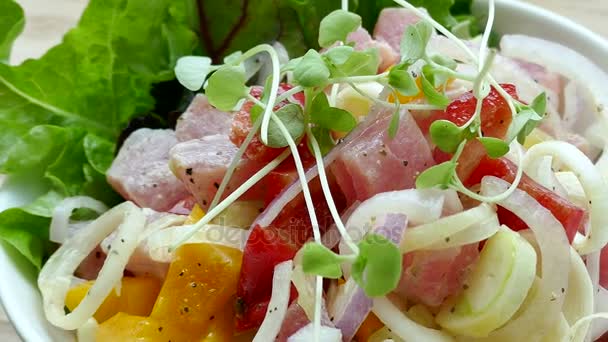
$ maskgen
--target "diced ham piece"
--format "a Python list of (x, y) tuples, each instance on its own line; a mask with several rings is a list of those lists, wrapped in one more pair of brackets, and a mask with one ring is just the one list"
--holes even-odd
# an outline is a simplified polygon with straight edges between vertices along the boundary
[(374, 31), (374, 37), (378, 40), (388, 43), (396, 52), (400, 52), (400, 44), (402, 36), (408, 26), (413, 25), (420, 21), (420, 19), (415, 13), (408, 9), (402, 8), (385, 8), (380, 13)]
[(173, 130), (143, 128), (132, 133), (125, 141), (107, 174), (107, 179), (110, 185), (126, 199), (135, 202), (138, 206), (150, 208), (159, 211), (165, 211), (170, 209), (177, 203), (188, 196), (188, 192), (180, 180), (174, 176), (169, 167), (169, 150), (178, 142)]
[(401, 280), (395, 292), (400, 296), (412, 301), (434, 307), (439, 305), (449, 296), (456, 294), (461, 291), (464, 282), (472, 264), (476, 261), (479, 253), (478, 243), (440, 250), (424, 251), (414, 251), (403, 256), (403, 271)]
[(78, 267), (75, 272), (75, 276), (82, 279), (89, 280), (95, 280), (105, 261), (106, 255), (98, 245), (81, 263)]
[(387, 42), (373, 39), (369, 33), (365, 28), (360, 27), (355, 31), (350, 33), (345, 41), (355, 43), (354, 50), (364, 50), (370, 48), (377, 48), (379, 53), (380, 61), (378, 72), (382, 72), (399, 61), (399, 57), (398, 50), (394, 50)]
[[(188, 190), (203, 208), (207, 208), (214, 196), (228, 168), (238, 149), (229, 139), (227, 135), (212, 135), (201, 138), (180, 143), (174, 146), (170, 152), (170, 166), (174, 173), (185, 185)], [(225, 197), (244, 183), (247, 179), (264, 166), (263, 164), (243, 158), (239, 163), (227, 187)], [(262, 184), (257, 184), (240, 199), (253, 199), (262, 197), (264, 190)]]
[(176, 125), (176, 136), (178, 141), (182, 142), (202, 138), (209, 135), (227, 135), (230, 131), (232, 120), (232, 114), (218, 110), (209, 103), (207, 97), (202, 94), (197, 94), (194, 98), (185, 112), (179, 118)]
[(369, 120), (365, 129), (360, 134), (342, 145), (335, 161), (331, 164), (330, 168), (349, 203), (359, 200), (363, 201), (378, 193), (415, 187), (415, 179), (419, 173), (434, 164), (431, 151), (422, 133), (411, 115), (406, 111), (401, 112), (400, 125), (395, 137), (391, 139), (388, 130), (393, 112), (393, 108), (383, 108), (372, 113), (366, 120)]
[(189, 215), (194, 207), (196, 203), (196, 199), (192, 196), (189, 196), (179, 202), (174, 206), (170, 209), (167, 211), (170, 213), (180, 215)]

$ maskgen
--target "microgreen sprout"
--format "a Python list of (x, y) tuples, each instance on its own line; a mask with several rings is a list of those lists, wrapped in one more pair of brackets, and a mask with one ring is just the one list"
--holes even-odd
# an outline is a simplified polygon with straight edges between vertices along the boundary
[(340, 255), (336, 254), (321, 244), (316, 242), (307, 243), (303, 248), (302, 255), (302, 264), (304, 272), (323, 276), (329, 278), (336, 279), (342, 276), (341, 265), (345, 263), (352, 264), (351, 276), (369, 297), (383, 296), (396, 288), (402, 273), (402, 256), (398, 246), (381, 235), (372, 233), (366, 235), (357, 246), (357, 253), (346, 255)]
[[(352, 263), (352, 276), (368, 296), (381, 296), (395, 288), (401, 274), (401, 255), (396, 245), (381, 236), (371, 233), (356, 245), (349, 235), (333, 200), (325, 172), (323, 156), (336, 145), (331, 132), (349, 133), (357, 124), (356, 118), (349, 112), (335, 107), (340, 85), (346, 84), (363, 96), (378, 104), (395, 108), (388, 129), (389, 137), (397, 135), (402, 109), (419, 110), (443, 110), (451, 103), (445, 93), (451, 80), (458, 79), (474, 82), (473, 93), (477, 100), (475, 111), (468, 122), (462, 126), (443, 120), (434, 122), (430, 128), (431, 139), (438, 148), (453, 155), (451, 160), (428, 169), (417, 177), (416, 186), (420, 188), (437, 187), (455, 189), (474, 199), (489, 202), (496, 202), (510, 195), (516, 188), (524, 172), (519, 166), (514, 182), (505, 193), (492, 197), (481, 196), (464, 187), (456, 172), (458, 161), (468, 142), (477, 139), (485, 148), (491, 158), (501, 157), (509, 151), (509, 143), (516, 139), (521, 143), (542, 118), (546, 109), (546, 96), (542, 93), (529, 106), (518, 102), (491, 77), (490, 71), (495, 51), (486, 49), (494, 19), (494, 1), (490, 0), (489, 18), (478, 57), (450, 31), (404, 0), (393, 0), (398, 4), (411, 10), (424, 20), (408, 27), (401, 40), (401, 60), (388, 71), (378, 74), (380, 57), (377, 49), (356, 50), (347, 41), (347, 36), (361, 25), (361, 17), (348, 11), (348, 0), (342, 0), (342, 9), (332, 12), (321, 21), (318, 43), (327, 50), (321, 53), (310, 49), (304, 56), (292, 59), (281, 66), (273, 46), (262, 44), (244, 53), (239, 52), (227, 57), (222, 65), (212, 65), (206, 57), (180, 59), (176, 71), (179, 81), (191, 90), (199, 90), (210, 74), (204, 90), (211, 104), (222, 110), (234, 110), (244, 99), (255, 103), (250, 114), (253, 126), (229, 167), (207, 214), (196, 224), (192, 226), (192, 234), (186, 237), (185, 241), (292, 154), (311, 223), (315, 242), (308, 243), (303, 248), (303, 267), (306, 272), (316, 274), (315, 339), (318, 340), (322, 295), (322, 277), (336, 278), (341, 276), (341, 264)], [(320, 243), (320, 231), (305, 172), (296, 144), (305, 137), (316, 160), (321, 186), (331, 214), (342, 237), (354, 254), (345, 256), (335, 254)], [(248, 145), (257, 133), (265, 145), (274, 148), (288, 147), (284, 152), (220, 202), (223, 193), (236, 167)], [(483, 101), (493, 88), (506, 100), (513, 115), (513, 120), (505, 140), (483, 135), (481, 128)], [(456, 61), (444, 56), (427, 54), (427, 46), (436, 29), (457, 44), (478, 68), (477, 76), (458, 73)], [(268, 53), (273, 73), (267, 78), (261, 100), (250, 95), (246, 82), (249, 76), (243, 62), (260, 53)], [(371, 97), (356, 86), (366, 82), (377, 82), (388, 88), (385, 94), (392, 93), (393, 102)], [(294, 87), (278, 96), (279, 84), (287, 76)], [(401, 101), (400, 97), (424, 97), (426, 103)], [(302, 91), (306, 100), (303, 108), (293, 97)], [(274, 112), (273, 108), (285, 100), (290, 102)], [(331, 90), (329, 100), (325, 91), (329, 86)]]

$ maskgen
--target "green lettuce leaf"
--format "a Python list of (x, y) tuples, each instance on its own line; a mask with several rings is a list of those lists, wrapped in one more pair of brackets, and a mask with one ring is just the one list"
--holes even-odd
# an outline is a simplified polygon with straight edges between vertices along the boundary
[(13, 42), (22, 31), (25, 23), (23, 9), (12, 0), (7, 0), (3, 1), (0, 1), (0, 63), (8, 61), (10, 54)]
[(0, 238), (11, 245), (36, 267), (40, 269), (44, 259), (50, 250), (50, 244), (48, 240), (49, 230), (50, 218), (45, 217), (32, 214), (23, 209), (18, 208), (14, 208), (3, 211), (0, 215)]
[[(0, 238), (10, 244), (38, 268), (49, 253), (48, 222), (55, 204), (66, 196), (90, 195), (112, 206), (121, 199), (107, 184), (105, 174), (113, 159), (118, 138), (125, 136), (125, 129), (138, 127), (133, 120), (167, 127), (169, 121), (163, 118), (164, 114), (184, 105), (184, 91), (175, 80), (173, 69), (178, 58), (193, 54), (209, 56), (216, 62), (234, 51), (248, 49), (261, 43), (276, 41), (283, 43), (292, 58), (302, 55), (311, 48), (318, 48), (318, 29), (322, 18), (340, 6), (340, 1), (310, 0), (228, 0), (224, 1), (184, 0), (91, 0), (76, 27), (68, 32), (61, 43), (36, 60), (29, 60), (18, 66), (7, 66), (13, 41), (24, 27), (23, 10), (12, 0), (0, 0), (0, 152), (0, 172), (13, 177), (27, 175), (29, 182), (45, 184), (43, 195), (28, 205), (0, 213)], [(470, 0), (414, 0), (414, 4), (426, 7), (431, 15), (445, 25), (450, 26), (470, 16)], [(372, 31), (381, 9), (396, 5), (390, 0), (350, 0), (350, 8), (363, 17), (363, 26)]]
[[(192, 14), (193, 2), (164, 0), (150, 2), (145, 0), (92, 0), (84, 12), (77, 26), (66, 34), (61, 44), (52, 48), (39, 59), (29, 60), (18, 66), (0, 65), (0, 126), (4, 129), (0, 138), (0, 172), (13, 176), (25, 175), (33, 182), (46, 184), (47, 193), (23, 208), (9, 209), (0, 214), (0, 238), (10, 244), (38, 268), (48, 253), (48, 226), (53, 207), (65, 196), (89, 195), (114, 206), (121, 198), (106, 184), (105, 173), (113, 159), (117, 139), (132, 119), (153, 109), (155, 104), (151, 91), (155, 84), (174, 79), (173, 68), (179, 57), (193, 53), (198, 46), (198, 39)], [(12, 42), (23, 26), (23, 11), (12, 1), (0, 1), (0, 58), (7, 61)]]

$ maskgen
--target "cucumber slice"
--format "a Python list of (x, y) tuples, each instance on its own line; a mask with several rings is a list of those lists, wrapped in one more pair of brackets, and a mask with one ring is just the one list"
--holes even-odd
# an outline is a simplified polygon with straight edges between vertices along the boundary
[(463, 292), (456, 298), (446, 301), (436, 318), (437, 323), (445, 329), (455, 334), (472, 337), (486, 337), (489, 333), (503, 325), (515, 314), (523, 302), (535, 278), (537, 257), (534, 248), (523, 238), (518, 234), (506, 228), (503, 228), (487, 241), (480, 255), (480, 259), (468, 278)]

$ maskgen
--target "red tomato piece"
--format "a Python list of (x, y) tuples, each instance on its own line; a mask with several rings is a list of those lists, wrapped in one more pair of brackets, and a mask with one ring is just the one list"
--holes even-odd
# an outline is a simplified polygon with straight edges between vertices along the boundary
[[(230, 136), (231, 141), (236, 145), (240, 147), (251, 130), (253, 125), (251, 120), (250, 113), (254, 105), (252, 101), (248, 101), (243, 104), (242, 109), (234, 115)], [(256, 135), (247, 148), (245, 155), (248, 159), (264, 162), (269, 162), (278, 156), (285, 148), (272, 148), (263, 144), (258, 135)], [(253, 96), (258, 99), (262, 98), (263, 87), (252, 87), (250, 93)], [(285, 84), (281, 84), (279, 88), (278, 95), (280, 95), (292, 88), (292, 86)], [(303, 93), (298, 93), (293, 96), (297, 100), (303, 105), (304, 103), (304, 97)], [(273, 108), (275, 111), (289, 103), (286, 99)], [(302, 152), (307, 149), (306, 145), (302, 145), (299, 150)]]
[[(508, 103), (498, 92), (494, 87), (483, 101), (481, 115), (481, 128), (483, 135), (488, 137), (505, 138), (509, 126), (512, 120), (512, 115)], [(448, 120), (459, 126), (463, 126), (474, 115), (477, 101), (472, 92), (469, 92), (462, 95), (451, 103), (445, 111), (434, 111), (429, 118), (420, 121), (418, 122), (427, 128), (421, 127), (423, 131), (428, 129), (432, 123), (437, 120)], [(464, 149), (457, 168), (457, 174), (462, 179), (467, 179), (476, 167), (482, 157), (486, 155), (485, 149), (481, 143), (476, 140), (469, 141)], [(447, 154), (435, 147), (434, 156), (438, 163), (450, 159)], [(504, 90), (517, 100), (516, 86), (509, 84), (502, 84)]]
[[(303, 244), (313, 238), (312, 228), (303, 197), (301, 193), (285, 207), (269, 227), (254, 226), (244, 250), (243, 260), (237, 294), (237, 330), (242, 331), (258, 327), (264, 319), (272, 288), (272, 278), (274, 267), (281, 262), (292, 259)], [(322, 234), (333, 222), (318, 180), (312, 180), (309, 185), (319, 224)], [(337, 191), (332, 191), (339, 212), (345, 208), (345, 198)], [(334, 179), (328, 175), (331, 189), (338, 187)]]
[[(601, 252), (600, 257), (600, 285), (604, 287), (604, 288), (608, 288), (608, 247), (604, 247)], [(607, 342), (608, 340), (608, 335), (607, 337)]]
[[(518, 188), (526, 192), (535, 199), (543, 206), (549, 210), (564, 227), (568, 238), (571, 243), (577, 231), (581, 230), (586, 220), (586, 211), (539, 184), (524, 174)], [(493, 159), (486, 157), (482, 158), (479, 164), (465, 184), (466, 186), (479, 184), (484, 176), (491, 175), (512, 183), (515, 178), (517, 170), (517, 165), (505, 158)], [(527, 228), (524, 222), (508, 211), (503, 209), (498, 212), (501, 223), (505, 224), (514, 230), (518, 230)]]

